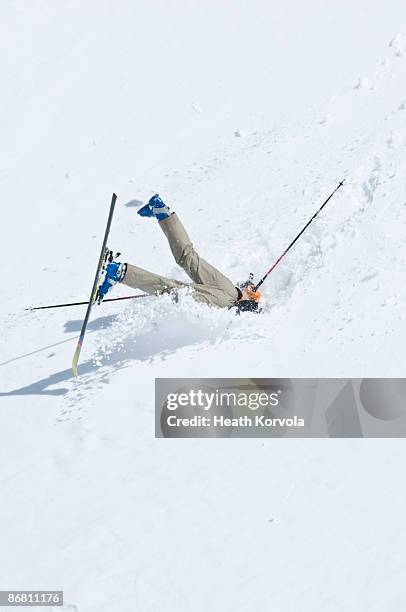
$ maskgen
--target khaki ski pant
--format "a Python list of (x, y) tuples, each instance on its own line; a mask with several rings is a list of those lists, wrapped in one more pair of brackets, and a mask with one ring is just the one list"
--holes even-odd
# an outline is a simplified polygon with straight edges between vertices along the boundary
[(149, 294), (160, 294), (185, 287), (191, 287), (193, 296), (196, 301), (219, 307), (228, 307), (236, 302), (238, 295), (237, 290), (230, 280), (214, 267), (199, 256), (179, 218), (174, 212), (166, 219), (160, 221), (159, 225), (167, 238), (176, 263), (186, 272), (193, 282), (190, 284), (181, 282), (158, 275), (128, 263), (127, 270), (122, 283), (130, 287), (141, 290)]

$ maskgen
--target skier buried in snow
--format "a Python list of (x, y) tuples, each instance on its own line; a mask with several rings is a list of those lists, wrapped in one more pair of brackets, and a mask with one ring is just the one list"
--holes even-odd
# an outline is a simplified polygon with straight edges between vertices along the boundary
[(193, 298), (197, 301), (214, 307), (227, 308), (236, 307), (238, 312), (244, 310), (260, 312), (261, 308), (261, 294), (256, 290), (251, 274), (249, 280), (237, 287), (222, 273), (202, 258), (197, 253), (185, 229), (176, 213), (171, 213), (169, 209), (158, 195), (154, 195), (138, 212), (139, 216), (156, 218), (169, 243), (170, 248), (177, 264), (182, 268), (191, 279), (193, 283), (185, 283), (153, 273), (129, 263), (121, 263), (113, 261), (107, 264), (105, 278), (99, 288), (98, 297), (101, 301), (115, 283), (121, 283), (135, 289), (139, 289), (148, 294), (155, 295), (166, 293), (175, 293), (179, 289), (190, 287)]

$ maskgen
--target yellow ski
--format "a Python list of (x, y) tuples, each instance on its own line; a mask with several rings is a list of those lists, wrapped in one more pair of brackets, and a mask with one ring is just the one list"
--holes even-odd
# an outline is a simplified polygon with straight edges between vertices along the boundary
[(106, 252), (107, 243), (116, 202), (117, 196), (113, 193), (105, 232), (101, 251), (98, 263), (95, 277), (88, 305), (78, 341), (72, 362), (72, 370), (74, 377), (78, 376), (78, 364), (83, 343), (92, 307), (97, 298), (99, 279), (101, 271), (106, 259)]

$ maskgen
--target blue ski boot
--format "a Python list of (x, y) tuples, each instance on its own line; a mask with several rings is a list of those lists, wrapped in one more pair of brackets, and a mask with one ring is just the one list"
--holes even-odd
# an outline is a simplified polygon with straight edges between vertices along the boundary
[(169, 217), (171, 213), (169, 207), (168, 208), (157, 193), (149, 201), (149, 202), (137, 211), (140, 216), (145, 217), (155, 217), (159, 222)]
[(97, 302), (100, 303), (115, 284), (120, 283), (123, 279), (125, 275), (127, 265), (119, 262), (112, 261), (107, 264), (105, 271), (105, 276), (103, 281), (101, 285), (99, 286), (96, 298)]

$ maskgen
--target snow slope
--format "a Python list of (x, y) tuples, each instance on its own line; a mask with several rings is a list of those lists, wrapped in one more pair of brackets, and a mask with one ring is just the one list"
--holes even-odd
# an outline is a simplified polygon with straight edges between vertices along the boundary
[[(3, 264), (1, 268), (0, 447), (0, 552), (1, 588), (64, 588), (67, 610), (109, 612), (173, 610), (180, 611), (395, 611), (404, 609), (404, 497), (401, 485), (405, 453), (400, 440), (231, 440), (154, 440), (153, 404), (155, 376), (211, 377), (402, 376), (404, 370), (406, 171), (406, 25), (402, 1), (383, 6), (349, 2), (219, 2), (39, 1), (17, 3), (4, 0), (0, 8), (0, 64), (4, 85), (0, 101)], [(120, 196), (110, 242), (128, 261), (179, 279), (185, 278), (169, 257), (168, 247), (154, 222), (137, 218), (135, 206), (157, 191), (180, 214), (201, 253), (237, 282), (252, 271), (261, 276), (343, 177), (347, 182), (263, 287), (269, 309), (260, 317), (207, 309), (184, 296), (177, 306), (165, 298), (105, 305), (94, 310), (82, 355), (79, 380), (71, 379), (70, 363), (84, 312), (82, 307), (32, 313), (25, 306), (88, 298), (112, 191)]]

